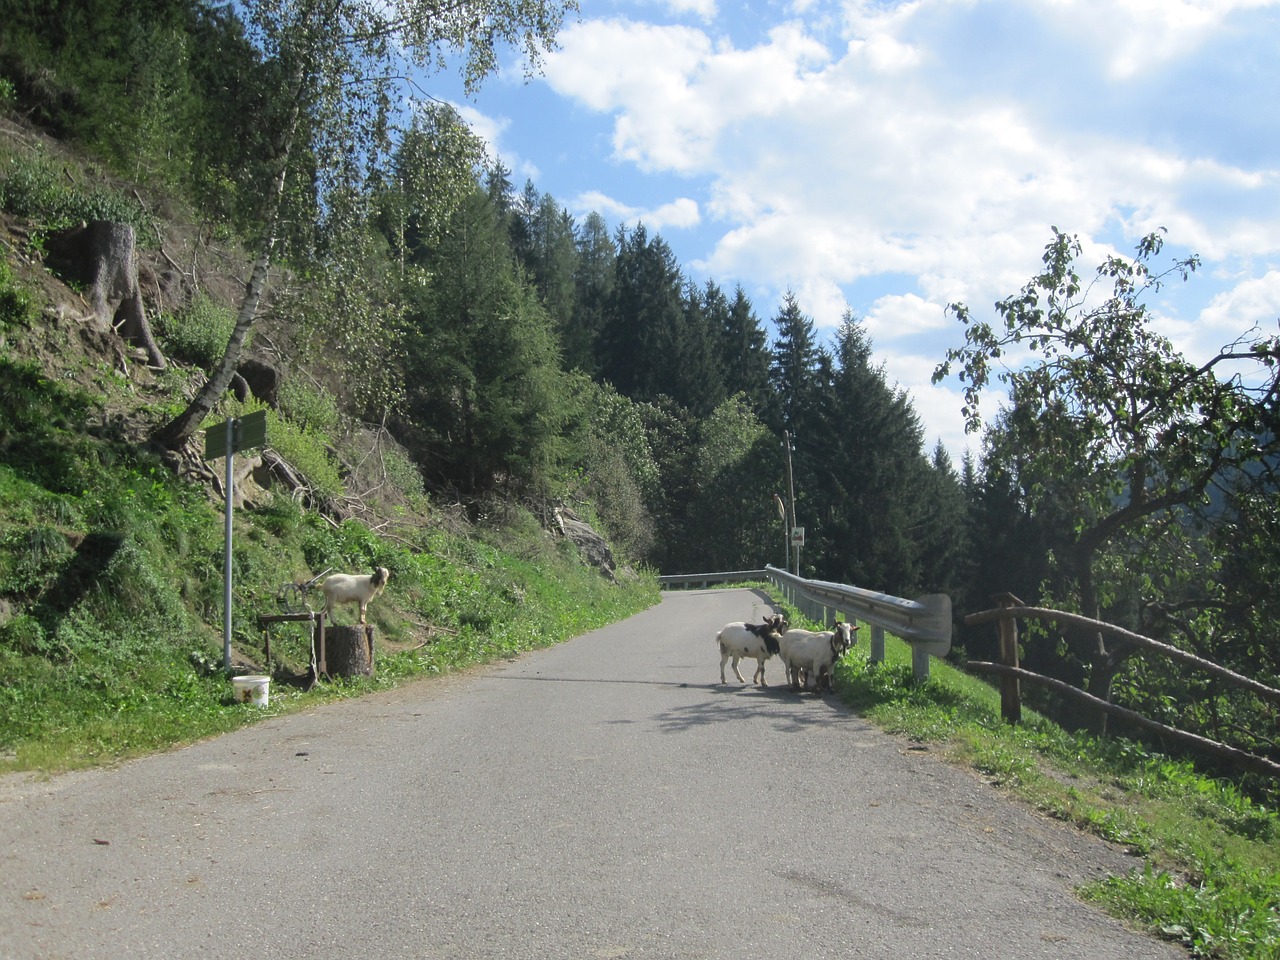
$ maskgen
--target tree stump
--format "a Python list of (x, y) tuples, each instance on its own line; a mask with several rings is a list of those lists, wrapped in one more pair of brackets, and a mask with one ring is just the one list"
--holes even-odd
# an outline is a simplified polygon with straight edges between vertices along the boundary
[(370, 625), (352, 625), (329, 625), (324, 631), (324, 654), (328, 676), (374, 676), (374, 627)]
[(123, 337), (145, 351), (152, 366), (162, 369), (166, 367), (166, 361), (152, 334), (140, 294), (134, 230), (130, 225), (112, 221), (90, 221), (49, 239), (50, 264), (66, 278), (84, 284), (86, 296), (102, 329), (117, 328)]

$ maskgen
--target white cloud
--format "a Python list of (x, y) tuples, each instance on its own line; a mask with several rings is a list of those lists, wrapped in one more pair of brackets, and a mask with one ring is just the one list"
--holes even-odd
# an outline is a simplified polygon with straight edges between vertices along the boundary
[(707, 22), (714, 20), (717, 13), (717, 5), (715, 0), (666, 0), (666, 6), (676, 15), (692, 14)]
[(624, 203), (597, 191), (587, 191), (577, 196), (570, 204), (572, 209), (583, 215), (595, 211), (615, 222), (631, 226), (643, 222), (650, 231), (659, 232), (667, 228), (681, 229), (695, 226), (701, 219), (697, 202), (688, 198), (680, 198), (654, 208), (646, 209)]
[(1058, 14), (1061, 28), (1084, 33), (1101, 53), (1112, 78), (1127, 79), (1194, 51), (1216, 32), (1224, 28), (1232, 15), (1238, 12), (1275, 6), (1275, 0), (1044, 0), (1045, 6)]
[(615, 157), (649, 171), (661, 170), (688, 173), (705, 170), (716, 161), (716, 144), (725, 126), (745, 116), (772, 115), (788, 105), (801, 84), (800, 74), (811, 60), (826, 52), (794, 25), (782, 25), (772, 30), (768, 43), (744, 52), (715, 41), (703, 31), (681, 26), (658, 26), (625, 20), (588, 21), (564, 32), (560, 51), (548, 57), (545, 75), (552, 88), (596, 110), (615, 113), (613, 144)]
[(865, 318), (866, 329), (874, 341), (953, 328), (956, 322), (947, 316), (944, 304), (931, 302), (911, 292), (904, 295), (897, 294), (883, 296), (876, 300)]
[(1201, 322), (1216, 331), (1240, 334), (1252, 327), (1275, 331), (1277, 320), (1280, 316), (1280, 270), (1271, 270), (1261, 277), (1244, 280), (1229, 290), (1215, 296), (1201, 312), (1199, 318)]
[(456, 102), (449, 104), (471, 129), (472, 133), (485, 143), (492, 152), (500, 154), (502, 137), (511, 124), (508, 118), (489, 115), (469, 104)]
[[(546, 60), (549, 89), (610, 126), (596, 182), (570, 206), (700, 238), (683, 263), (726, 286), (740, 282), (758, 298), (762, 317), (791, 289), (821, 328), (834, 327), (848, 307), (865, 317), (876, 351), (924, 406), (958, 423), (956, 384), (933, 385), (909, 364), (932, 367), (962, 335), (943, 307), (958, 300), (989, 320), (993, 302), (1017, 292), (1037, 270), (1052, 225), (1081, 238), (1084, 251), (1077, 267), (1086, 276), (1106, 253), (1129, 255), (1138, 236), (1167, 227), (1173, 256), (1201, 253), (1207, 265), (1189, 285), (1169, 284), (1154, 305), (1177, 344), (1201, 349), (1209, 332), (1246, 317), (1272, 322), (1280, 304), (1280, 107), (1262, 92), (1280, 86), (1273, 49), (1276, 0), (848, 0), (837, 6), (794, 0), (753, 36), (745, 32), (746, 15), (725, 7), (699, 27), (662, 25), (618, 18), (585, 20), (562, 33), (562, 49)], [(691, 0), (675, 13), (709, 13), (713, 6)], [(638, 171), (648, 190), (627, 189), (622, 180)], [(1181, 286), (1200, 287), (1199, 300), (1188, 307)], [(716, 30), (738, 16), (732, 38)], [(751, 23), (770, 15), (753, 4)], [(644, 196), (630, 205), (609, 198)]]

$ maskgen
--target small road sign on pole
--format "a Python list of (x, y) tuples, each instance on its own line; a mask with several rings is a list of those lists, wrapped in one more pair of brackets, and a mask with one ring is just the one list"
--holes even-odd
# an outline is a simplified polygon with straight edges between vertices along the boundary
[(266, 421), (265, 410), (261, 410), (241, 418), (232, 418), (224, 423), (213, 426), (205, 430), (205, 459), (212, 460), (225, 456), (229, 450), (233, 453), (263, 445), (266, 437)]
[(223, 423), (212, 426), (205, 431), (205, 458), (211, 460), (226, 456), (226, 468), (224, 489), (226, 501), (225, 510), (224, 600), (223, 667), (229, 674), (231, 667), (232, 596), (232, 514), (234, 498), (234, 452), (262, 445), (266, 438), (266, 424), (265, 409), (241, 418), (230, 418)]

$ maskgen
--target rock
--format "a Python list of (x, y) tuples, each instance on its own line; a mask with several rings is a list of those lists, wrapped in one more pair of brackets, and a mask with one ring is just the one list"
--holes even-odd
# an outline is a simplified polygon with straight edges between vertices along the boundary
[(612, 582), (617, 582), (614, 559), (610, 547), (603, 537), (587, 523), (579, 518), (569, 508), (557, 507), (555, 511), (556, 520), (561, 533), (577, 546), (584, 560), (596, 568)]

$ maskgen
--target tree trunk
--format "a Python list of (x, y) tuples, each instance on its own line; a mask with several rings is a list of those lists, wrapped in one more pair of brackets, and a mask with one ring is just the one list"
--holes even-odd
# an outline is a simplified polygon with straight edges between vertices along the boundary
[(179, 450), (191, 439), (228, 387), (237, 371), (244, 342), (256, 319), (257, 310), (270, 268), (288, 169), (288, 163), (300, 111), (301, 74), (295, 74), (291, 111), (279, 144), (277, 166), (264, 227), (263, 245), (253, 267), (235, 325), (218, 369), (181, 414), (157, 430), (153, 438), (168, 450)]
[(134, 229), (129, 224), (112, 221), (97, 220), (82, 224), (50, 241), (50, 264), (66, 277), (84, 285), (87, 298), (102, 330), (117, 329), (126, 340), (144, 349), (152, 366), (163, 370), (168, 364), (155, 341), (147, 319), (138, 284)]
[(325, 657), (328, 676), (374, 676), (374, 627), (370, 625), (328, 625), (325, 630)]

